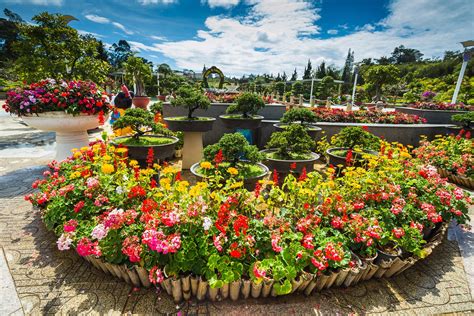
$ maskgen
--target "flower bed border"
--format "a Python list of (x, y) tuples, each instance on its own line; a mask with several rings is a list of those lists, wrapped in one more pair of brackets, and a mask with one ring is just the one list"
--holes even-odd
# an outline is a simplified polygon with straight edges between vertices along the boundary
[[(328, 274), (317, 274), (304, 273), (291, 281), (292, 289), (289, 294), (297, 292), (302, 293), (308, 296), (315, 291), (340, 286), (348, 287), (373, 278), (389, 278), (401, 273), (415, 264), (421, 258), (411, 257), (403, 259), (399, 257), (390, 261), (383, 261), (377, 264), (363, 262), (358, 267), (348, 268)], [(266, 279), (257, 285), (250, 280), (243, 279), (227, 284), (220, 288), (210, 288), (208, 282), (196, 276), (187, 275), (178, 278), (170, 277), (165, 279), (160, 285), (177, 303), (195, 297), (198, 301), (207, 298), (213, 301), (231, 298), (234, 302), (241, 297), (245, 299), (250, 297), (255, 298), (273, 296), (277, 296), (272, 279)], [(126, 265), (117, 265), (106, 262), (99, 258), (89, 256), (83, 258), (92, 264), (96, 268), (114, 276), (136, 287), (148, 287), (152, 285), (148, 278), (148, 273), (145, 268), (135, 265), (130, 268)], [(427, 257), (441, 243), (447, 230), (448, 224), (444, 222), (441, 228), (426, 244), (424, 250)]]
[(454, 110), (439, 110), (427, 109), (415, 108), (408, 106), (404, 107), (396, 107), (394, 111), (404, 113), (406, 114), (417, 115), (426, 119), (428, 124), (454, 124), (451, 118), (453, 115), (460, 114), (468, 113), (468, 111)]
[(469, 178), (456, 175), (449, 171), (444, 169), (438, 168), (438, 173), (439, 173), (441, 177), (448, 178), (449, 181), (455, 184), (463, 186), (469, 189), (474, 190), (474, 180)]

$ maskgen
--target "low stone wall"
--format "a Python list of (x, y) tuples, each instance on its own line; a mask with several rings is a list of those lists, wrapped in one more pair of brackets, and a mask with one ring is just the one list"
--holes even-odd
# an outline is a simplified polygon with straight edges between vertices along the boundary
[(404, 113), (408, 114), (417, 115), (426, 119), (428, 124), (452, 124), (454, 123), (451, 119), (452, 116), (456, 114), (462, 114), (468, 111), (447, 111), (437, 110), (419, 109), (407, 107), (396, 107), (395, 111)]
[[(227, 103), (212, 103), (210, 108), (207, 110), (196, 110), (195, 115), (198, 116), (216, 117), (212, 130), (204, 134), (203, 141), (204, 146), (215, 143), (226, 133), (231, 133), (235, 131), (225, 128), (219, 117), (219, 115), (225, 114), (227, 107), (231, 104)], [(258, 114), (264, 116), (266, 120), (274, 120), (276, 123), (281, 118), (286, 109), (285, 105), (275, 104), (266, 105), (266, 106), (258, 112)], [(163, 116), (166, 117), (187, 115), (187, 110), (181, 107), (174, 107), (168, 103), (163, 104)], [(260, 147), (262, 147), (259, 140), (260, 138), (258, 129), (254, 136), (256, 143)], [(263, 125), (267, 125), (267, 123), (263, 123)], [(265, 144), (267, 139), (265, 138)]]

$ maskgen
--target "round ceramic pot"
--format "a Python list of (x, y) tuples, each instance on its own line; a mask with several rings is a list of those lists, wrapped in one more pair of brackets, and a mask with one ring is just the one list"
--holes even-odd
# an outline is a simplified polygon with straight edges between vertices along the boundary
[[(276, 170), (278, 174), (279, 184), (283, 183), (285, 177), (292, 172), (297, 176), (302, 172), (303, 168), (305, 168), (306, 172), (310, 172), (314, 170), (314, 163), (321, 157), (318, 154), (311, 152), (311, 159), (303, 160), (285, 160), (269, 158), (268, 159), (267, 154), (271, 153), (276, 151), (273, 149), (267, 149), (261, 151), (265, 156), (264, 164), (268, 167), (270, 171)], [(293, 169), (290, 167), (292, 166), (296, 167)]]
[[(318, 135), (322, 130), (321, 128), (315, 125), (308, 124), (310, 125), (302, 125), (305, 127), (308, 134), (312, 139), (316, 139)], [(276, 127), (279, 131), (283, 131), (291, 124), (284, 123), (277, 123), (272, 126)]]
[(259, 115), (255, 115), (250, 118), (245, 118), (225, 117), (228, 115), (220, 115), (219, 117), (222, 121), (224, 126), (229, 129), (254, 129), (259, 128), (264, 117)]
[(377, 249), (377, 256), (374, 261), (374, 264), (378, 265), (379, 264), (383, 261), (385, 261), (386, 262), (395, 260), (396, 258), (401, 256), (402, 254), (402, 252), (400, 248), (395, 248), (396, 254), (389, 253), (379, 249)]
[[(128, 148), (128, 155), (131, 159), (135, 159), (139, 162), (140, 166), (144, 167), (148, 164), (146, 162), (149, 148), (152, 148), (154, 153), (154, 160), (160, 159), (161, 160), (173, 157), (175, 152), (175, 144), (180, 140), (176, 137), (172, 136), (150, 135), (146, 135), (146, 137), (161, 137), (168, 138), (173, 141), (167, 144), (159, 145), (148, 145), (144, 146), (130, 145), (121, 145)], [(114, 139), (121, 139), (128, 138), (131, 136), (121, 136)], [(110, 143), (116, 146), (120, 145), (112, 140)]]
[(57, 161), (61, 161), (72, 155), (71, 150), (74, 148), (80, 148), (89, 145), (89, 137), (86, 130), (97, 128), (99, 124), (98, 115), (90, 115), (82, 114), (74, 116), (61, 111), (56, 112), (46, 112), (33, 115), (23, 116), (21, 118), (27, 125), (40, 130), (48, 131), (52, 131), (56, 133), (56, 154), (55, 158)]
[(136, 106), (135, 107), (144, 109), (146, 110), (148, 105), (150, 101), (150, 98), (146, 96), (136, 96), (132, 99), (132, 103)]
[[(201, 117), (201, 120), (180, 119), (176, 119), (182, 117), (169, 117), (164, 119), (166, 122), (168, 129), (173, 131), (192, 132), (206, 132), (212, 130), (213, 124), (216, 119), (209, 117)], [(207, 119), (203, 121), (202, 119)]]
[[(258, 181), (263, 179), (263, 178), (269, 174), (269, 170), (267, 166), (261, 163), (257, 163), (257, 164), (262, 170), (262, 174), (258, 176), (250, 178), (246, 178), (243, 180), (244, 184), (244, 187), (249, 191), (253, 191)], [(200, 181), (205, 181), (206, 177), (196, 172), (200, 165), (199, 161), (198, 163), (193, 164), (190, 169), (190, 170), (196, 178)]]
[[(338, 147), (334, 148), (329, 148), (326, 152), (326, 153), (329, 157), (329, 164), (335, 167), (339, 165), (347, 166), (346, 165), (346, 157), (340, 156), (333, 154), (334, 151), (344, 150), (348, 150), (350, 148), (343, 148)], [(364, 161), (363, 157), (357, 158), (357, 153), (353, 152), (354, 157), (355, 155), (353, 166), (362, 166), (364, 162)], [(378, 155), (378, 153), (374, 151), (368, 150), (362, 150), (363, 152), (367, 154)]]

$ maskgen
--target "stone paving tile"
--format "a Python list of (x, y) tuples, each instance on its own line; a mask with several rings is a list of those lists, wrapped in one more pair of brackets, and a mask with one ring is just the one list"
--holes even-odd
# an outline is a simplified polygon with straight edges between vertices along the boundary
[[(457, 242), (453, 240), (445, 240), (430, 256), (394, 278), (367, 281), (350, 288), (341, 288), (322, 291), (311, 296), (295, 295), (259, 300), (252, 299), (236, 301), (202, 302), (191, 301), (176, 305), (168, 295), (156, 289), (137, 289), (94, 268), (72, 251), (61, 252), (56, 249), (54, 235), (45, 229), (36, 211), (23, 199), (23, 195), (31, 191), (29, 184), (42, 173), (43, 167), (6, 171), (0, 178), (0, 245), (3, 249), (24, 311), (28, 314), (121, 314), (125, 313), (142, 314), (171, 314), (180, 311), (182, 315), (293, 315), (348, 314), (348, 313), (371, 314), (423, 315), (445, 313), (474, 312), (474, 304)], [(32, 162), (25, 161), (24, 166), (31, 166)], [(13, 168), (21, 168), (21, 162)]]

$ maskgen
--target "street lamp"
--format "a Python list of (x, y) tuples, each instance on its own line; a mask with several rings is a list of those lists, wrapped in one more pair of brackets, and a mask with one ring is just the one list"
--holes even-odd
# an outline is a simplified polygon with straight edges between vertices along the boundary
[(351, 103), (347, 105), (347, 111), (352, 110), (352, 106), (354, 106), (356, 89), (358, 76), (359, 69), (357, 65), (354, 65), (353, 69), (354, 77), (354, 81), (352, 93), (351, 99)]
[(461, 68), (453, 95), (451, 102), (452, 104), (456, 103), (459, 92), (464, 74), (468, 63), (474, 52), (474, 40), (471, 40), (462, 42), (461, 43), (465, 49), (463, 53), (463, 62)]

